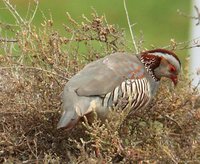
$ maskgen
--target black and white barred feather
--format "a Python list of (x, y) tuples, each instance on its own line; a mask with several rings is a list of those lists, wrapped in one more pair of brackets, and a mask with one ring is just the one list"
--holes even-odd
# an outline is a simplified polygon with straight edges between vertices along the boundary
[(127, 79), (127, 80), (122, 82), (121, 85), (117, 86), (113, 91), (106, 94), (102, 99), (102, 106), (105, 107), (113, 107), (118, 106), (122, 109), (124, 109), (128, 106), (135, 110), (139, 109), (147, 105), (151, 98), (150, 84), (146, 78), (141, 78), (143, 79)]

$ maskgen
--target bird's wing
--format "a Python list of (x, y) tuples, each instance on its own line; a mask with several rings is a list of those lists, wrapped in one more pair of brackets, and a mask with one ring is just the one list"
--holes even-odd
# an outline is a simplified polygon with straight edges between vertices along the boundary
[(136, 79), (143, 78), (145, 73), (145, 70), (143, 65), (140, 61), (135, 55), (131, 55), (123, 53), (115, 53), (96, 61), (89, 64), (82, 70), (71, 79), (68, 83), (69, 86), (74, 86), (76, 89), (77, 94), (80, 96), (87, 96), (104, 95), (108, 93), (113, 90), (117, 86), (121, 84), (124, 80), (129, 79)]

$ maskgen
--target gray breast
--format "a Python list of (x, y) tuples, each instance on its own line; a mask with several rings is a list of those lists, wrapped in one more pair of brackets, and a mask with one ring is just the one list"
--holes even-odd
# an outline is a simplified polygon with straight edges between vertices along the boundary
[(117, 106), (121, 109), (123, 109), (127, 107), (129, 105), (133, 111), (144, 107), (148, 104), (151, 98), (151, 90), (150, 85), (147, 79), (145, 78), (142, 79), (128, 79), (124, 81), (111, 92), (107, 93), (102, 99), (102, 106), (105, 107), (110, 107)]

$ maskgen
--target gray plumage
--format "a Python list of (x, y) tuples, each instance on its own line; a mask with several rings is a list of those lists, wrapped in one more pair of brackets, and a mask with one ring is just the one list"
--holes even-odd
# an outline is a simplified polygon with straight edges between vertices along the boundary
[[(118, 105), (120, 99), (127, 99), (133, 110), (140, 109), (144, 107), (149, 103), (156, 91), (158, 87), (159, 81), (155, 80), (145, 67), (144, 63), (141, 62), (140, 58), (134, 55), (125, 53), (115, 53), (93, 62), (87, 65), (79, 72), (68, 81), (65, 86), (62, 97), (63, 103), (62, 107), (63, 109), (63, 113), (57, 127), (59, 128), (64, 127), (71, 130), (74, 126), (82, 116), (86, 115), (95, 110), (99, 116), (104, 117), (106, 116), (108, 111), (108, 107), (114, 106)], [(128, 103), (123, 106), (124, 109)]]

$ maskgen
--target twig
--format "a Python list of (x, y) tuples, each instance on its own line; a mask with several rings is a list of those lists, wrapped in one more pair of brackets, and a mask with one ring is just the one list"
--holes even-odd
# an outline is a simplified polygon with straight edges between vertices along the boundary
[[(49, 71), (38, 67), (32, 67), (20, 66), (16, 68), (25, 69), (31, 69), (39, 71), (41, 71), (54, 75), (62, 78), (66, 80), (70, 80), (69, 79), (61, 75), (56, 73), (56, 72)], [(13, 67), (0, 67), (0, 69), (11, 69), (15, 67)]]
[(14, 39), (10, 39), (0, 38), (0, 43), (3, 42), (18, 42), (18, 40)]
[(195, 24), (198, 25), (200, 24), (200, 13), (199, 8), (195, 5), (194, 7), (197, 14), (197, 16), (192, 16), (188, 15), (183, 12), (179, 10), (176, 11), (180, 14), (178, 15), (180, 15), (188, 18), (197, 20), (198, 22)]
[(13, 16), (17, 22), (17, 24), (25, 24), (25, 22), (18, 12), (16, 10), (10, 3), (9, 0), (3, 0), (3, 1), (5, 5)]
[(38, 9), (38, 4), (39, 4), (38, 0), (35, 0), (36, 5), (33, 13), (31, 18), (29, 19), (29, 23), (30, 25), (33, 20), (35, 16)]
[(176, 120), (175, 120), (169, 116), (168, 115), (164, 115), (165, 119), (166, 117), (167, 119), (172, 121), (173, 122), (182, 130), (182, 128)]
[(195, 5), (194, 7), (196, 11), (197, 15), (198, 16), (194, 18), (198, 20), (199, 21), (195, 24), (198, 25), (200, 24), (200, 13), (199, 8)]
[[(7, 114), (8, 116), (15, 115), (24, 115), (29, 113), (30, 112), (21, 111), (19, 112), (0, 112), (0, 115), (6, 116)], [(49, 110), (45, 110), (47, 111), (37, 111), (38, 113), (43, 114), (56, 113), (59, 111), (57, 110), (53, 110), (55, 111)]]
[(38, 159), (38, 148), (36, 140), (37, 138), (33, 140), (33, 147), (35, 150), (32, 149), (32, 144), (31, 146), (32, 142), (31, 145), (28, 139), (27, 141), (27, 145), (29, 149), (32, 154), (36, 159), (37, 161)]
[(67, 16), (69, 20), (70, 21), (75, 25), (78, 27), (79, 27), (79, 24), (73, 19), (69, 13), (70, 12), (66, 12)]
[(131, 36), (134, 47), (137, 54), (139, 53), (136, 43), (133, 33), (133, 28), (132, 30), (133, 25), (131, 25), (129, 17), (128, 12), (126, 5), (126, 1), (124, 0), (123, 0), (124, 4), (125, 14), (126, 12), (127, 20), (128, 24)]
[(190, 48), (200, 47), (200, 40), (197, 39), (200, 39), (200, 37), (195, 37), (197, 38), (193, 38), (193, 39), (188, 41), (178, 42), (178, 43), (176, 42), (172, 45), (168, 45), (163, 47), (164, 49), (168, 49), (172, 48), (174, 50), (176, 49), (177, 50), (192, 49)]
[(166, 153), (167, 156), (171, 159), (174, 164), (178, 164), (179, 163), (176, 159), (176, 157), (172, 154), (168, 148), (169, 147), (163, 146), (165, 145), (160, 145), (160, 143), (158, 143), (158, 145), (164, 153)]
[(89, 23), (91, 23), (91, 21), (83, 14), (82, 13), (82, 18), (88, 22)]

